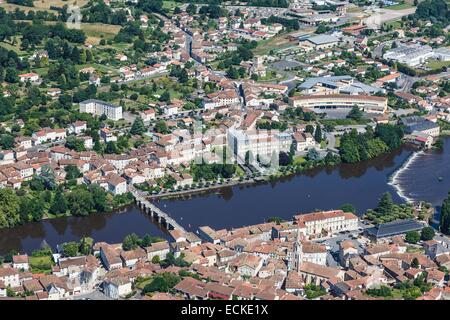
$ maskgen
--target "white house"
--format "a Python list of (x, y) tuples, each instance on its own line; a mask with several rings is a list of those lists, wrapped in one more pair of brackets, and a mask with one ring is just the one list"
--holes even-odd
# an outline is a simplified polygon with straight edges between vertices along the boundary
[(22, 255), (14, 255), (13, 258), (13, 268), (21, 270), (28, 271), (29, 269), (29, 262), (28, 255), (26, 254)]
[(123, 297), (132, 292), (132, 285), (131, 280), (125, 277), (114, 277), (116, 278), (109, 279), (104, 281), (103, 284), (104, 294), (108, 297), (114, 299), (119, 299), (119, 297)]
[(123, 194), (127, 192), (127, 184), (126, 180), (122, 177), (114, 173), (111, 173), (106, 176), (106, 180), (108, 184), (108, 191), (114, 194), (114, 195), (118, 195)]
[(85, 121), (76, 121), (73, 123), (69, 124), (68, 131), (69, 133), (78, 135), (79, 134), (86, 130), (87, 130), (87, 122)]
[(38, 74), (34, 73), (27, 73), (25, 74), (20, 74), (19, 76), (20, 82), (35, 82), (39, 81), (40, 78)]

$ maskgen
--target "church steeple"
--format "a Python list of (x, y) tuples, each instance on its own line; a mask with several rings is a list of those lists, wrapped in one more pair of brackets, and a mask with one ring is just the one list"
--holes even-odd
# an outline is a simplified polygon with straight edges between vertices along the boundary
[(298, 272), (299, 272), (303, 257), (303, 254), (302, 245), (300, 237), (300, 232), (298, 228), (297, 233), (297, 235), (296, 240), (293, 246), (292, 269), (297, 271)]

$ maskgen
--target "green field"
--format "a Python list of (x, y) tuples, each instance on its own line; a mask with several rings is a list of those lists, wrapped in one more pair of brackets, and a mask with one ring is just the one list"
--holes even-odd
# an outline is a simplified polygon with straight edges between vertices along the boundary
[(287, 37), (290, 34), (282, 33), (284, 34), (277, 35), (269, 39), (263, 40), (258, 42), (258, 46), (252, 51), (256, 55), (264, 55), (269, 54), (270, 50), (278, 51), (292, 46), (296, 46), (296, 44), (288, 40)]
[(450, 61), (443, 61), (435, 60), (431, 60), (425, 65), (433, 70), (440, 69), (443, 67), (449, 67), (450, 65)]
[(119, 74), (117, 70), (117, 69), (114, 68), (109, 66), (97, 64), (93, 63), (94, 64), (90, 64), (78, 65), (77, 68), (79, 70), (87, 67), (91, 67), (95, 68), (98, 71), (104, 74), (108, 74), (108, 73), (112, 76), (117, 75)]
[(294, 162), (292, 163), (295, 165), (299, 165), (305, 162), (306, 161), (305, 158), (300, 156), (301, 157), (298, 157), (294, 158)]
[(402, 3), (404, 4), (400, 4), (392, 6), (385, 7), (385, 9), (394, 10), (401, 10), (408, 9), (414, 7), (414, 5), (407, 3)]
[(2, 42), (0, 42), (0, 46), (8, 50), (11, 50), (17, 53), (19, 55), (24, 53), (19, 49), (18, 45), (14, 46), (8, 43)]
[(180, 5), (180, 4), (174, 1), (163, 1), (163, 8), (169, 10), (171, 12), (173, 12), (174, 8)]
[(54, 263), (51, 257), (52, 256), (30, 256), (29, 259), (30, 266), (33, 273), (44, 273), (48, 274), (51, 273), (51, 267)]

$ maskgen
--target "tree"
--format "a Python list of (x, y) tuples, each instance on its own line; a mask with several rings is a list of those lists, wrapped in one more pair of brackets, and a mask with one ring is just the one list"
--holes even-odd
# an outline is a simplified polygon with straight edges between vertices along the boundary
[(25, 196), (20, 198), (20, 214), (22, 222), (37, 221), (41, 220), (44, 214), (45, 208), (45, 203), (41, 198), (37, 198)]
[(433, 228), (428, 226), (426, 227), (424, 227), (421, 231), (421, 240), (425, 241), (432, 240), (434, 238), (435, 234), (435, 232)]
[(61, 248), (62, 254), (66, 257), (73, 257), (78, 255), (79, 246), (77, 242), (67, 242), (63, 244)]
[(79, 249), (80, 253), (84, 255), (88, 255), (92, 253), (92, 248), (94, 241), (91, 237), (83, 237), (80, 242)]
[(130, 130), (130, 134), (135, 135), (142, 135), (146, 130), (144, 123), (141, 117), (138, 116), (133, 123), (133, 124)]
[(68, 209), (67, 201), (66, 198), (60, 189), (59, 188), (56, 192), (54, 199), (50, 208), (49, 207), (49, 212), (52, 214), (60, 214), (65, 213)]
[(322, 132), (321, 128), (319, 124), (317, 124), (314, 136), (315, 140), (319, 143), (322, 141)]
[(80, 178), (82, 175), (80, 171), (77, 166), (73, 165), (70, 165), (66, 166), (64, 170), (65, 170), (66, 174), (66, 179), (69, 180)]
[(392, 296), (392, 290), (390, 287), (383, 285), (382, 284), (379, 288), (375, 288), (367, 289), (366, 292), (368, 295), (378, 297), (388, 297)]
[(286, 166), (292, 163), (293, 160), (291, 155), (285, 152), (280, 152), (279, 155), (279, 165), (282, 166)]
[(168, 127), (165, 121), (164, 120), (160, 120), (157, 122), (156, 123), (154, 127), (154, 130), (159, 133), (167, 133), (168, 131)]
[(309, 124), (307, 126), (306, 124), (305, 131), (306, 132), (312, 134), (310, 135), (314, 134), (315, 129), (313, 128), (315, 127)]
[(107, 198), (108, 194), (104, 189), (97, 184), (93, 184), (89, 187), (89, 191), (91, 194), (95, 211), (100, 212), (106, 212), (112, 210), (111, 206), (108, 202)]
[(116, 142), (112, 141), (108, 141), (105, 148), (105, 153), (110, 154), (119, 154), (120, 152), (117, 146)]
[(153, 264), (159, 264), (161, 260), (160, 259), (159, 255), (157, 255), (153, 257), (151, 261)]
[(450, 235), (450, 192), (448, 196), (443, 202), (441, 209), (440, 224), (440, 228), (441, 232), (447, 235)]
[(269, 217), (267, 220), (267, 222), (274, 222), (278, 225), (284, 222), (285, 220), (280, 217)]
[(392, 198), (392, 196), (389, 192), (385, 192), (382, 196), (380, 200), (376, 209), (376, 212), (380, 213), (382, 215), (391, 213), (392, 209), (393, 209), (394, 205)]
[(232, 79), (237, 79), (239, 78), (239, 74), (235, 67), (230, 66), (226, 73), (227, 77), (231, 78)]
[(11, 149), (14, 147), (15, 143), (14, 136), (13, 136), (9, 134), (3, 134), (1, 135), (0, 136), (0, 145), (2, 148), (3, 149)]
[(94, 211), (94, 202), (91, 194), (85, 187), (81, 186), (71, 191), (67, 196), (68, 206), (71, 214), (77, 216), (86, 216)]
[(163, 272), (153, 278), (152, 282), (145, 286), (143, 290), (144, 294), (152, 292), (167, 292), (175, 286), (181, 281), (181, 279), (178, 275), (168, 272)]
[(195, 4), (191, 3), (190, 2), (186, 8), (186, 13), (190, 14), (188, 15), (193, 15), (197, 13), (197, 6)]
[(125, 237), (123, 241), (122, 246), (123, 250), (128, 251), (133, 250), (137, 248), (140, 242), (140, 238), (134, 233), (133, 233), (126, 236)]
[(306, 158), (311, 161), (314, 161), (319, 160), (320, 156), (318, 152), (315, 148), (311, 148), (313, 149), (309, 149), (307, 153)]
[(161, 102), (165, 102), (170, 103), (171, 99), (170, 92), (166, 90), (167, 91), (164, 91), (161, 95), (159, 99)]
[(19, 198), (14, 191), (10, 188), (0, 189), (0, 228), (5, 228), (12, 227), (16, 225), (20, 222), (20, 205)]
[(407, 231), (405, 238), (406, 242), (413, 244), (416, 244), (420, 239), (420, 235), (418, 231), (409, 231), (408, 233)]
[(411, 267), (414, 268), (419, 268), (420, 265), (418, 260), (417, 257), (414, 257), (412, 261), (411, 262)]
[(377, 137), (379, 137), (390, 149), (394, 149), (400, 147), (402, 143), (402, 139), (404, 134), (402, 127), (386, 124), (378, 124), (375, 131)]
[(357, 213), (356, 212), (356, 208), (351, 204), (344, 204), (340, 206), (339, 209), (345, 212)]
[(66, 139), (66, 141), (65, 146), (70, 149), (79, 152), (86, 151), (85, 145), (83, 140), (73, 136), (71, 136)]
[(9, 67), (10, 68), (6, 68), (6, 70), (4, 80), (7, 82), (11, 83), (15, 83), (19, 82), (19, 79), (17, 70), (13, 68)]
[(347, 118), (355, 120), (359, 120), (362, 119), (363, 115), (363, 113), (359, 108), (358, 106), (353, 106), (351, 110), (347, 116)]

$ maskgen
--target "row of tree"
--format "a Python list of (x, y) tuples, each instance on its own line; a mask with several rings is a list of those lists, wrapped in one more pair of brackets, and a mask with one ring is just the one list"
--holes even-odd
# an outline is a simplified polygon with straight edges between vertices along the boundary
[(404, 133), (402, 127), (386, 124), (381, 124), (377, 126), (375, 132), (370, 126), (368, 126), (365, 133), (358, 133), (354, 128), (350, 133), (345, 132), (341, 138), (340, 153), (342, 161), (348, 163), (354, 163), (372, 158), (399, 147), (401, 146)]
[[(91, 185), (57, 186), (55, 182), (55, 178), (50, 169), (43, 169), (43, 172), (29, 181), (25, 187), (16, 191), (10, 188), (0, 189), (0, 228), (4, 228), (13, 227), (20, 224), (31, 221), (39, 221), (47, 214), (60, 215), (69, 214), (77, 216), (86, 216), (95, 212), (107, 212), (132, 202), (132, 196), (128, 194), (117, 196), (113, 196), (98, 185)], [(69, 177), (75, 179), (80, 176), (79, 171), (70, 169), (66, 170)]]

